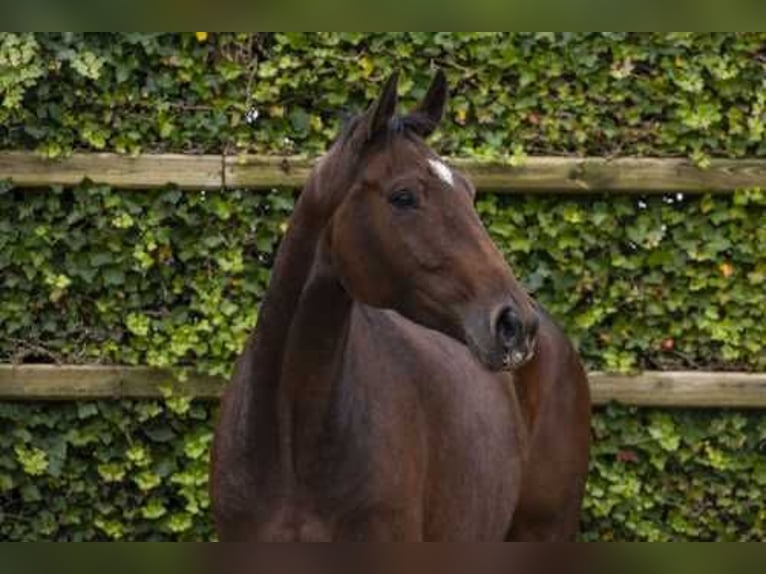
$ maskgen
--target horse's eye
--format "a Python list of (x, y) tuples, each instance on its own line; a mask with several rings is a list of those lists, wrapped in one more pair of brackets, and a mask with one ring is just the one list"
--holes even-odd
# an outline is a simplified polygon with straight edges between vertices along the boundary
[(405, 209), (417, 207), (417, 199), (414, 193), (406, 189), (400, 189), (389, 196), (389, 203), (395, 207), (401, 209)]

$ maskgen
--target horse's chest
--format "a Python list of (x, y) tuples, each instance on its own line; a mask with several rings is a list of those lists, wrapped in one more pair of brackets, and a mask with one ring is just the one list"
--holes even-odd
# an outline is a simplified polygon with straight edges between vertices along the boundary
[(500, 381), (463, 360), (453, 364), (447, 359), (435, 361), (427, 373), (406, 361), (406, 356), (383, 353), (378, 345), (374, 353), (366, 347), (349, 356), (341, 379), (336, 382), (320, 433), (305, 437), (307, 442), (292, 443), (290, 476), (280, 476), (275, 482), (292, 486), (274, 499), (272, 510), (259, 521), (263, 526), (261, 540), (467, 540), (502, 539), (509, 526), (519, 489), (521, 448), (514, 402)]
[(313, 452), (296, 452), (296, 476), (289, 482), (293, 485), (288, 492), (274, 496), (273, 502), (259, 520), (259, 540), (309, 542), (380, 539), (381, 533), (373, 534), (368, 527), (378, 510), (396, 500), (414, 502), (413, 497), (400, 492), (395, 495), (385, 492), (380, 481), (369, 471), (374, 465), (369, 456), (353, 459), (337, 458), (337, 451), (343, 447), (333, 447), (334, 453), (330, 457), (320, 449)]
[(450, 520), (436, 519), (435, 529), (452, 531), (453, 523), (458, 530), (462, 524), (474, 531), (458, 533), (458, 537), (483, 538), (497, 528), (506, 528), (517, 499), (521, 477), (521, 456), (523, 436), (515, 422), (518, 418), (513, 401), (496, 381), (469, 379), (457, 381), (441, 401), (433, 397), (428, 401), (432, 406), (429, 430), (429, 498), (438, 518), (446, 513)]
[(520, 476), (519, 446), (507, 395), (489, 387), (484, 393), (465, 388), (425, 398), (413, 384), (410, 391), (379, 395), (374, 406), (355, 405), (356, 418), (337, 435), (330, 435), (318, 446), (298, 452), (296, 458), (300, 472), (300, 503), (296, 505), (296, 520), (291, 530), (295, 540), (404, 539), (491, 539), (503, 534), (508, 526), (518, 492)]

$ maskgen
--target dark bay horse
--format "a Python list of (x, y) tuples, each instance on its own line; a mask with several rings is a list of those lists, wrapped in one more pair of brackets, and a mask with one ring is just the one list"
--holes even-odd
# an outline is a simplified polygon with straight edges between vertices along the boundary
[(523, 289), (488, 236), (473, 207), (474, 188), (464, 176), (446, 166), (424, 142), (441, 120), (447, 97), (446, 78), (439, 72), (421, 103), (407, 115), (397, 116), (396, 74), (389, 79), (377, 101), (347, 126), (312, 172), (300, 196), (278, 254), (257, 325), (237, 363), (233, 379), (224, 395), (212, 456), (211, 491), (218, 533), (222, 540), (297, 541), (377, 541), (567, 539), (576, 531), (588, 460), (589, 397), (586, 378), (575, 351), (561, 331)]

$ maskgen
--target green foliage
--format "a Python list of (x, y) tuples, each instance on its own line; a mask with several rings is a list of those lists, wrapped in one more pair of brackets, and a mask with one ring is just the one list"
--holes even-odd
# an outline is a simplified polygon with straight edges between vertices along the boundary
[[(521, 156), (525, 153), (553, 153), (690, 155), (701, 161), (709, 154), (733, 157), (765, 154), (766, 88), (763, 59), (766, 33), (661, 34), (629, 33), (430, 33), (210, 34), (201, 42), (192, 34), (69, 34), (3, 35), (0, 39), (0, 123), (9, 129), (0, 131), (0, 148), (36, 148), (51, 156), (79, 149), (131, 152), (164, 150), (288, 152), (319, 153), (336, 132), (341, 111), (360, 109), (375, 95), (384, 76), (396, 67), (404, 72), (401, 90), (410, 103), (425, 91), (434, 64), (447, 70), (453, 95), (448, 120), (435, 140), (444, 153), (471, 156)], [(252, 126), (246, 120), (251, 109), (259, 113)]]
[(207, 480), (209, 453), (212, 437), (210, 405), (194, 404), (184, 413), (173, 412), (160, 401), (125, 401), (71, 403), (56, 405), (0, 403), (0, 540), (204, 540), (212, 537)]
[(760, 413), (738, 413), (714, 411), (666, 411), (609, 407), (598, 413), (593, 422), (594, 439), (582, 537), (587, 540), (631, 540), (668, 541), (672, 540), (759, 541), (766, 539), (766, 510), (763, 504), (763, 494), (766, 483), (766, 421)]
[[(11, 110), (20, 108), (21, 101), (27, 89), (35, 85), (38, 80), (44, 73), (38, 55), (39, 46), (32, 34), (1, 34), (0, 39), (0, 96), (2, 96), (2, 105), (0, 109)], [(0, 117), (0, 121), (4, 118), (7, 111), (2, 111)]]
[(162, 367), (184, 365), (209, 374), (227, 374), (231, 362), (256, 320), (257, 304), (267, 285), (269, 263), (292, 206), (290, 193), (255, 194), (242, 192), (184, 193), (174, 189), (122, 193), (98, 186), (86, 185), (73, 189), (54, 189), (44, 193), (13, 191), (0, 194), (0, 325), (0, 361), (26, 361), (111, 362)]
[[(0, 148), (38, 150), (53, 157), (72, 150), (319, 153), (337, 130), (339, 109), (359, 109), (376, 91), (383, 76), (395, 66), (405, 71), (402, 92), (415, 99), (427, 86), (431, 62), (445, 68), (454, 87), (449, 121), (433, 143), (442, 153), (503, 158), (516, 165), (533, 153), (645, 154), (735, 157), (764, 154), (764, 34), (316, 34), (210, 34), (205, 38), (189, 34), (0, 34)], [(160, 366), (226, 376), (256, 317), (275, 251), (293, 204), (291, 189), (262, 194), (243, 192), (181, 192), (173, 188), (124, 192), (86, 183), (72, 189), (22, 190), (0, 183), (0, 362), (110, 363)], [(517, 274), (573, 337), (591, 369), (680, 368), (764, 370), (766, 329), (764, 194), (752, 189), (729, 196), (480, 196), (476, 208)], [(212, 538), (206, 482), (214, 406), (170, 395), (163, 401), (85, 402), (60, 404), (0, 403), (0, 539), (151, 539), (200, 540)], [(609, 407), (594, 418), (594, 454), (582, 536), (586, 539), (763, 539), (766, 427), (759, 413), (639, 410)], [(259, 112), (253, 126), (245, 120), (250, 109)]]
[[(108, 362), (162, 367), (185, 366), (213, 375), (226, 375), (255, 320), (258, 304), (268, 282), (270, 263), (292, 207), (291, 193), (183, 192), (173, 189), (126, 193), (86, 184), (73, 189), (54, 189), (41, 193), (13, 189), (0, 194), (0, 325), (0, 361)], [(672, 197), (479, 196), (477, 207), (495, 241), (505, 253), (517, 275), (562, 324), (576, 342), (589, 368), (622, 371), (638, 368), (719, 368), (751, 370), (766, 369), (762, 346), (766, 333), (764, 194), (753, 191), (730, 196)]]
[[(174, 414), (159, 401), (61, 403), (56, 405), (0, 403), (0, 540), (209, 540), (213, 535), (207, 488), (208, 453), (212, 434), (212, 406), (194, 403), (185, 414)], [(761, 414), (708, 411), (673, 411), (608, 407), (595, 415), (593, 457), (585, 508), (582, 538), (586, 540), (763, 540), (766, 536), (766, 512), (763, 505), (763, 492), (766, 487), (766, 422)]]

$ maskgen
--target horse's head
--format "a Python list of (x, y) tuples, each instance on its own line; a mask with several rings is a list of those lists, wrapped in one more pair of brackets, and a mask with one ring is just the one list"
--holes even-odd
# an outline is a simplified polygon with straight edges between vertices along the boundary
[(446, 77), (439, 71), (422, 102), (409, 115), (397, 116), (396, 73), (389, 79), (377, 101), (352, 122), (321, 163), (318, 172), (344, 173), (342, 189), (325, 190), (337, 195), (325, 234), (325, 244), (341, 282), (354, 299), (372, 306), (393, 309), (413, 321), (442, 332), (466, 344), (484, 365), (492, 370), (518, 368), (533, 355), (538, 319), (533, 303), (489, 237), (473, 206), (475, 188), (462, 174), (446, 165), (424, 142), (440, 122), (447, 98)]

